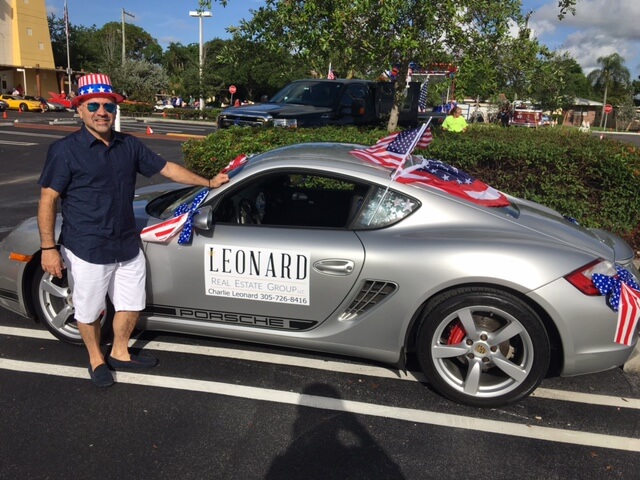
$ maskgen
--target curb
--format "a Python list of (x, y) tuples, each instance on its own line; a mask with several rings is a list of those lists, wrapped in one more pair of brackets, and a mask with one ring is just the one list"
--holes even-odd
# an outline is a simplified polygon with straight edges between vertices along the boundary
[(623, 369), (626, 373), (640, 374), (640, 341), (636, 344), (635, 348), (628, 361), (624, 364)]

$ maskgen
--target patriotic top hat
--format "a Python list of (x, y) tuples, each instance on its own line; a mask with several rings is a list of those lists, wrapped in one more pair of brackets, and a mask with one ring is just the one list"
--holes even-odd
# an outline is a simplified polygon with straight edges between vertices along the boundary
[(100, 74), (88, 74), (78, 79), (78, 95), (72, 99), (71, 105), (75, 107), (86, 100), (98, 97), (110, 97), (117, 103), (121, 102), (125, 99), (121, 95), (114, 92), (113, 89), (110, 78), (106, 75)]

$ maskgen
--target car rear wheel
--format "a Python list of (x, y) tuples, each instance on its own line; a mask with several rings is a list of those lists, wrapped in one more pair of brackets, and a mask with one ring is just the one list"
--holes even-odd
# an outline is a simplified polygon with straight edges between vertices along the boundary
[(19, 106), (20, 113), (21, 112), (28, 112), (28, 105), (23, 103), (22, 102)]
[[(73, 294), (68, 282), (66, 270), (63, 271), (63, 278), (58, 278), (49, 274), (38, 268), (32, 287), (32, 296), (37, 317), (52, 334), (58, 339), (68, 343), (79, 345), (83, 344), (81, 336), (74, 317)], [(112, 313), (109, 305), (100, 317), (101, 329), (101, 338), (104, 340), (108, 339), (111, 333), (111, 327)]]
[(545, 377), (550, 361), (550, 343), (541, 319), (528, 305), (515, 296), (496, 289), (479, 287), (454, 290), (441, 295), (430, 302), (423, 317), (417, 339), (418, 359), (428, 382), (439, 392), (451, 400), (474, 407), (496, 407), (516, 401), (530, 394)]

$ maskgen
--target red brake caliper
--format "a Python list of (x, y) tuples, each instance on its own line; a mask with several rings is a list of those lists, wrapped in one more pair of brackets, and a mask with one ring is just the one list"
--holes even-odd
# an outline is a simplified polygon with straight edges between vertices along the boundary
[(451, 328), (447, 343), (449, 345), (460, 344), (466, 335), (466, 332), (459, 321)]

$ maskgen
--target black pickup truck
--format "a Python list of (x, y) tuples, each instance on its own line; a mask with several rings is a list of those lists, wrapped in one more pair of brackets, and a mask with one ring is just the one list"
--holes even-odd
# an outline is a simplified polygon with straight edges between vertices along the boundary
[[(227, 128), (234, 125), (259, 127), (270, 126), (277, 126), (293, 128), (314, 127), (329, 125), (377, 125), (386, 121), (393, 105), (394, 84), (389, 82), (375, 82), (364, 80), (340, 79), (336, 80), (314, 79), (307, 79), (292, 82), (279, 91), (274, 97), (261, 103), (228, 108), (222, 111), (217, 119), (218, 128)], [(405, 103), (400, 113), (399, 124), (407, 126), (414, 125), (425, 119), (419, 118), (417, 102), (420, 84), (411, 84)]]

